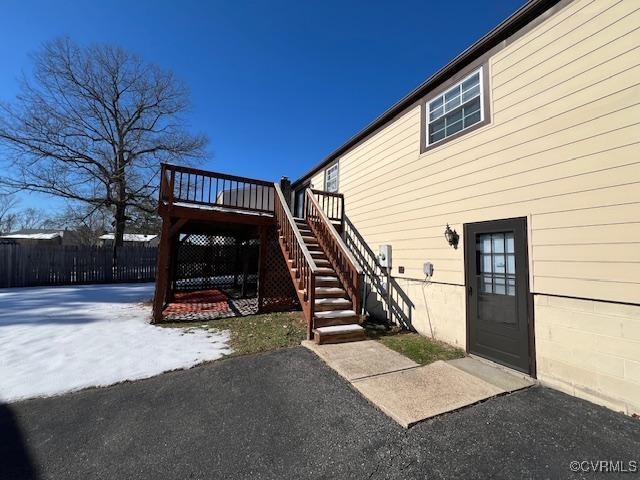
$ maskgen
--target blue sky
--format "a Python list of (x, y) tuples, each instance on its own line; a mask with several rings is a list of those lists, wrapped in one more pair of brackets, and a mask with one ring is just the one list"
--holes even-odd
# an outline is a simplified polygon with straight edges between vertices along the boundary
[[(0, 100), (11, 100), (16, 93), (21, 72), (30, 73), (29, 55), (45, 41), (65, 35), (81, 44), (115, 43), (141, 55), (146, 59), (174, 71), (191, 86), (193, 109), (189, 116), (191, 129), (209, 135), (211, 157), (202, 167), (234, 174), (275, 180), (283, 174), (295, 179), (523, 4), (524, 0), (391, 1), (285, 0), (252, 1), (140, 0), (48, 1), (4, 0), (0, 24)], [(21, 206), (56, 207), (60, 204), (32, 195), (23, 197)]]

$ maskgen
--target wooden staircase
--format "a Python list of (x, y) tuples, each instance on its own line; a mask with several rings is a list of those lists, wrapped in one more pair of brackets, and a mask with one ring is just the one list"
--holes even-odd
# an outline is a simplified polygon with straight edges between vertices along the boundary
[(313, 191), (307, 190), (305, 213), (306, 219), (294, 218), (277, 183), (276, 185), (275, 214), (278, 226), (280, 247), (289, 267), (290, 274), (298, 295), (308, 327), (308, 338), (320, 344), (362, 340), (366, 338), (365, 331), (361, 325), (359, 316), (361, 271), (331, 222), (314, 197)]
[[(337, 273), (307, 222), (303, 219), (295, 218), (295, 222), (304, 242), (312, 257), (317, 267), (315, 281), (315, 285), (313, 325), (313, 337), (316, 343), (334, 343), (361, 340), (366, 338), (365, 331), (359, 323), (360, 318), (341, 281)], [(289, 265), (295, 271), (295, 265), (290, 260)]]

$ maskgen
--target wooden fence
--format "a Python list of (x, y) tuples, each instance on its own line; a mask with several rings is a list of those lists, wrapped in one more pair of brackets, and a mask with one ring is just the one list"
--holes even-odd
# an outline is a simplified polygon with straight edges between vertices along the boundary
[(105, 247), (56, 245), (0, 245), (0, 288), (54, 285), (71, 285), (99, 283), (154, 281), (156, 272), (157, 248), (140, 246), (124, 246), (117, 249), (117, 263), (113, 259), (114, 250), (111, 246)]

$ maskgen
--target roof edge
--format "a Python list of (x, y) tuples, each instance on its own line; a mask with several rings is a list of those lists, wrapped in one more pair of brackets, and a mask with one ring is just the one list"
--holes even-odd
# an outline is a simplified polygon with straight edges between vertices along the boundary
[(458, 55), (451, 61), (398, 101), (317, 164), (293, 182), (291, 186), (296, 186), (300, 183), (320, 170), (363, 140), (367, 136), (391, 121), (400, 113), (412, 105), (430, 91), (456, 73), (478, 57), (482, 55), (501, 42), (505, 40), (560, 2), (562, 0), (531, 0)]

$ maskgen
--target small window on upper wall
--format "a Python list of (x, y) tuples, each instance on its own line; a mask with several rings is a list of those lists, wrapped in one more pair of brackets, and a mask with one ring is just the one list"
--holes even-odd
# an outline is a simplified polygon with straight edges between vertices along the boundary
[(463, 80), (440, 95), (427, 103), (427, 124), (428, 128), (427, 141), (427, 146), (433, 145), (484, 120), (482, 67), (472, 73)]
[(325, 191), (332, 192), (338, 192), (338, 164), (336, 163), (325, 170)]

